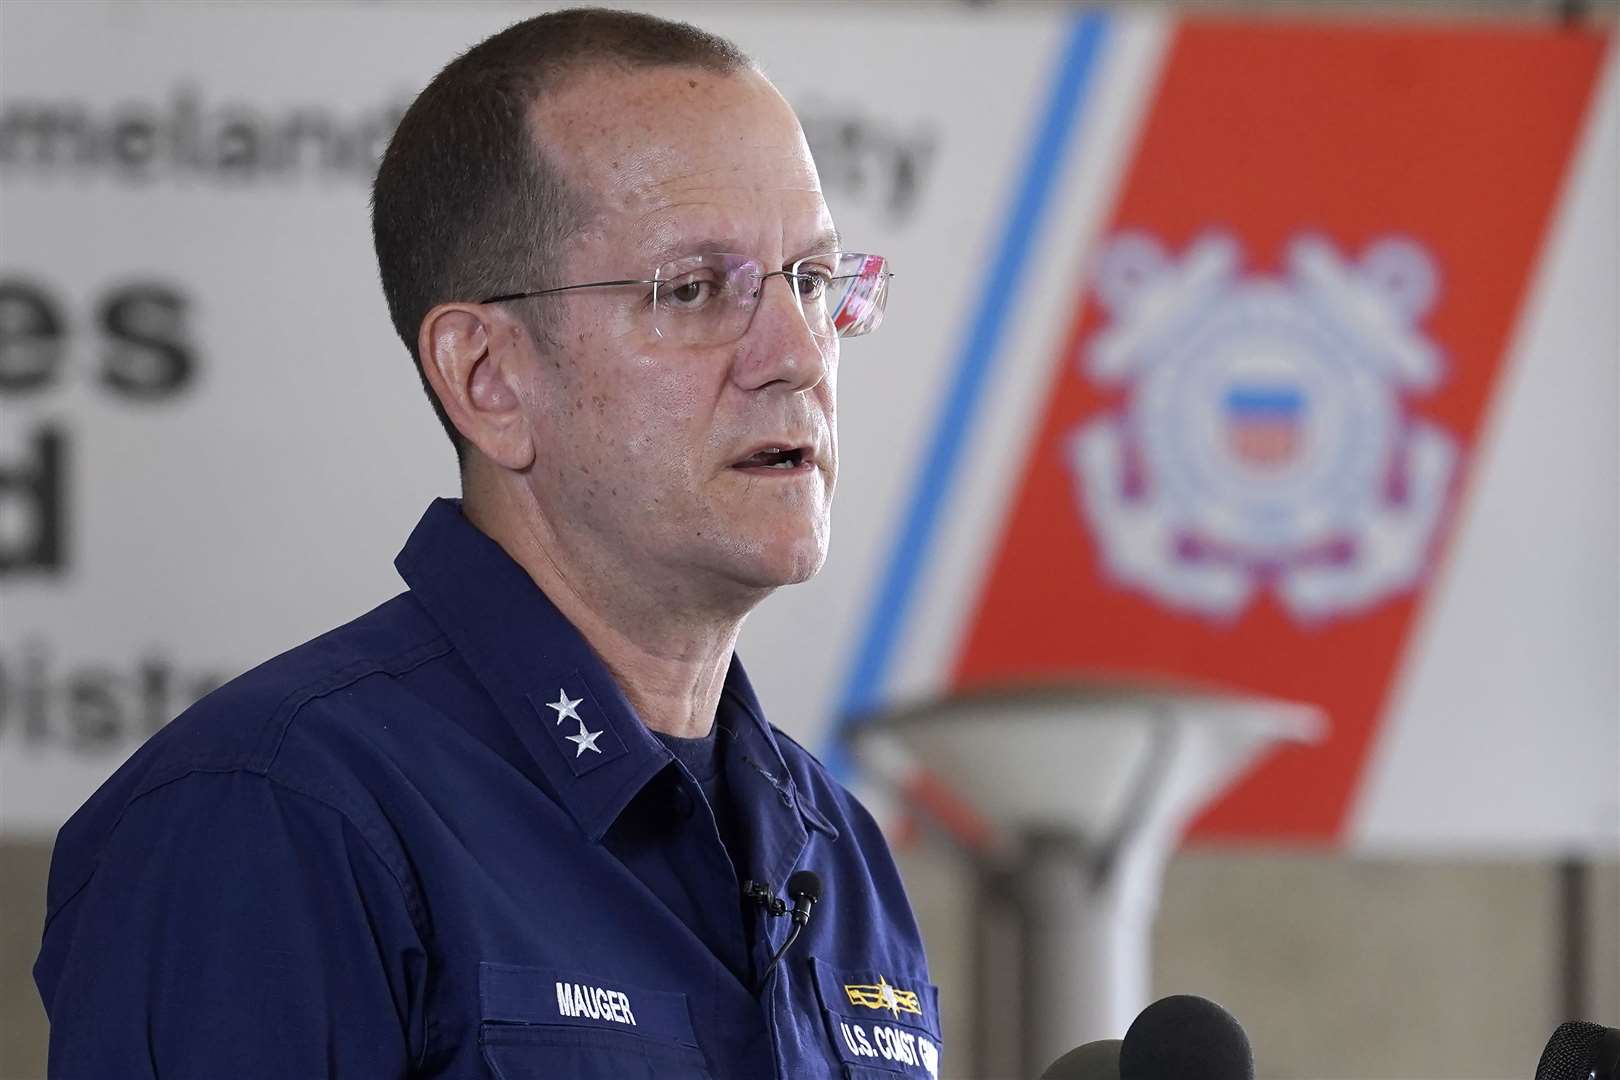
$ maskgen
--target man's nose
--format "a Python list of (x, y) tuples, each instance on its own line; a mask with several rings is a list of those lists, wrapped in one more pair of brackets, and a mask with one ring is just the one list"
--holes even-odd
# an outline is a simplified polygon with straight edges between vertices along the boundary
[(837, 349), (836, 338), (822, 338), (812, 332), (798, 293), (798, 280), (788, 271), (775, 271), (761, 278), (756, 308), (736, 355), (734, 379), (745, 389), (760, 389), (779, 382), (795, 393), (812, 389), (826, 377), (830, 353)]

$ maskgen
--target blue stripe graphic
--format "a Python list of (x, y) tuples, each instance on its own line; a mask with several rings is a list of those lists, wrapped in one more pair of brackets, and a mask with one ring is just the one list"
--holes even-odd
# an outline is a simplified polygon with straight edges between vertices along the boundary
[(858, 647), (841, 701), (832, 741), (823, 757), (834, 774), (847, 780), (851, 770), (844, 739), (857, 717), (877, 705), (928, 551), (977, 411), (976, 407), (999, 351), (1011, 299), (1019, 294), (1034, 236), (1047, 208), (1062, 159), (1084, 109), (1107, 28), (1107, 17), (1093, 11), (1076, 16), (1019, 186), (1002, 231), (1002, 238), (983, 293), (955, 363), (955, 377), (929, 444), (904, 523), (889, 555), (887, 568)]

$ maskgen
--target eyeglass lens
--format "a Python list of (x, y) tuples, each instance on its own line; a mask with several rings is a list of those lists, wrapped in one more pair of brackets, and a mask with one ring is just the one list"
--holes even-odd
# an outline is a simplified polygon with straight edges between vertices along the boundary
[(781, 276), (798, 298), (807, 326), (815, 336), (828, 340), (870, 333), (881, 324), (890, 276), (885, 258), (861, 253), (837, 252), (807, 257), (792, 264), (788, 270), (767, 274), (756, 260), (737, 254), (709, 253), (673, 260), (656, 269), (654, 293), (654, 328), (661, 338), (682, 344), (715, 345), (737, 340), (747, 331), (769, 277)]

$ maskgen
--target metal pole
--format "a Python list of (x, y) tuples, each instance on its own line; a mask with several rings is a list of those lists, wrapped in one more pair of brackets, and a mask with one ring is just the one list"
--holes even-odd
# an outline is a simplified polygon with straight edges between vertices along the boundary
[(1558, 862), (1557, 875), (1559, 899), (1559, 935), (1560, 957), (1559, 984), (1560, 1020), (1584, 1019), (1588, 1002), (1589, 924), (1589, 901), (1590, 864), (1580, 857), (1568, 857)]
[(973, 929), (973, 1045), (971, 1077), (979, 1078), (1020, 1077), (1028, 1074), (1027, 1062), (1023, 1061), (1025, 1033), (1016, 1020), (1023, 1015), (1023, 945), (1020, 937), (1021, 927), (1012, 880), (1003, 868), (982, 863), (976, 864), (977, 911)]
[(1096, 1039), (1119, 1037), (1131, 1019), (1134, 1004), (1145, 995), (1148, 977), (1147, 942), (1140, 931), (1145, 921), (1120, 908), (1119, 891), (1095, 880), (1091, 855), (1081, 838), (1071, 833), (1042, 831), (1028, 834), (1017, 872), (1024, 936), (1025, 1044), (1032, 1061), (1026, 1061), (1025, 1071), (1032, 1075), (1075, 1046)]

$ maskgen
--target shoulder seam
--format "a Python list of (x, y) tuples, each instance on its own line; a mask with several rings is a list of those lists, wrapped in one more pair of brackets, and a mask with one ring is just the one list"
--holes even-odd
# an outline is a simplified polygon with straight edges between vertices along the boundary
[(267, 725), (263, 743), (246, 765), (252, 771), (268, 774), (285, 740), (286, 734), (298, 712), (311, 702), (347, 687), (373, 674), (401, 675), (453, 650), (453, 646), (446, 635), (441, 633), (426, 642), (384, 659), (366, 658), (344, 666), (316, 681), (290, 692), (278, 707)]
[(240, 755), (233, 761), (190, 758), (178, 760), (146, 776), (129, 797), (130, 803), (148, 792), (195, 771), (220, 772), (238, 769), (264, 774), (270, 771), (292, 721), (302, 708), (313, 701), (351, 685), (372, 674), (403, 674), (452, 650), (450, 641), (442, 635), (388, 658), (355, 661), (314, 681), (289, 691), (269, 716), (256, 749)]

